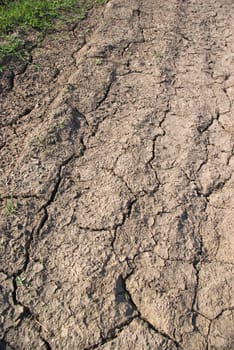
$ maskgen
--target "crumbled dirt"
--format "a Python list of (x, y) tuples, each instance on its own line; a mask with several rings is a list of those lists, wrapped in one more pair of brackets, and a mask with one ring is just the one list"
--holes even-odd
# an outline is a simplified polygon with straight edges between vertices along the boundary
[(165, 2), (160, 0), (110, 0), (106, 6), (91, 11), (85, 21), (71, 28), (58, 29), (31, 51), (31, 62), (21, 68), (5, 71), (1, 78), (1, 172), (0, 311), (0, 349), (22, 349), (139, 350), (147, 349), (170, 350), (234, 350), (234, 248), (233, 244), (234, 170), (233, 146), (234, 134), (233, 118), (234, 108), (234, 4), (232, 0), (173, 0)]

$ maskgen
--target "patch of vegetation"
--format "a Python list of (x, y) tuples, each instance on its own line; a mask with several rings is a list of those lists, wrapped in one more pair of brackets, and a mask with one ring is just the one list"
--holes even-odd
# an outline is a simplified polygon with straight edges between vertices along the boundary
[(27, 57), (26, 51), (24, 50), (24, 46), (22, 41), (18, 38), (12, 35), (8, 35), (3, 38), (2, 39), (0, 45), (0, 60), (4, 60), (5, 58), (12, 57), (16, 57), (14, 58), (19, 59), (23, 60), (26, 56)]
[(96, 59), (95, 62), (96, 65), (102, 65), (102, 60), (100, 59)]
[(50, 27), (51, 27), (53, 18), (57, 17), (62, 10), (70, 10), (79, 5), (78, 4), (77, 0), (21, 0), (17, 1), (8, 2), (8, 4), (0, 6), (0, 32), (7, 34), (11, 30), (18, 27), (25, 29), (32, 28), (36, 29), (40, 31), (44, 31)]
[(4, 0), (6, 1), (0, 1), (0, 62), (6, 61), (8, 59), (13, 57), (19, 59), (24, 59), (26, 50), (23, 43), (14, 33), (19, 30), (28, 32), (32, 29), (38, 32), (38, 37), (43, 38), (48, 30), (53, 27), (54, 19), (59, 19), (63, 21), (70, 21), (81, 20), (85, 18), (85, 13), (88, 8), (96, 4), (99, 5), (107, 3), (108, 0), (38, 0), (16, 0), (10, 1)]
[(18, 287), (22, 287), (23, 285), (24, 278), (23, 278), (19, 276), (18, 275), (15, 279), (16, 286)]
[(11, 198), (6, 200), (5, 208), (7, 215), (11, 215), (15, 213), (16, 211), (16, 209), (13, 198), (11, 196)]

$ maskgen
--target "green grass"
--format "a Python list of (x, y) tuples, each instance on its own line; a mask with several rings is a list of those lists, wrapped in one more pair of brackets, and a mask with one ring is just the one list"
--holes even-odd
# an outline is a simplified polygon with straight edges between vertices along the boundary
[(18, 287), (22, 287), (23, 286), (24, 278), (23, 278), (19, 276), (18, 275), (15, 279), (16, 286)]
[(9, 1), (0, 1), (0, 62), (11, 57), (22, 58), (24, 57), (24, 43), (18, 38), (13, 33), (18, 30), (30, 31), (32, 28), (37, 31), (40, 36), (43, 37), (49, 29), (53, 27), (54, 19), (58, 18), (65, 21), (69, 21), (69, 17), (75, 20), (81, 20), (85, 18), (85, 12), (88, 7), (97, 4), (102, 4), (107, 3), (108, 0), (88, 0), (84, 1), (74, 0), (21, 0)]
[(7, 215), (11, 215), (15, 213), (16, 211), (16, 209), (13, 198), (12, 197), (9, 199), (7, 199), (6, 203), (5, 208)]
[[(21, 60), (27, 57), (27, 54), (25, 50), (24, 49), (24, 45), (22, 41), (18, 38), (12, 35), (7, 35), (9, 36), (2, 37), (2, 41), (0, 44), (0, 60), (9, 57), (14, 57)], [(0, 69), (1, 71), (1, 67), (0, 65)]]
[(102, 65), (102, 60), (100, 59), (96, 59), (95, 62), (96, 65)]
[(49, 28), (52, 24), (52, 20), (60, 14), (62, 10), (70, 10), (79, 5), (77, 0), (22, 0), (20, 1), (13, 1), (6, 5), (0, 6), (0, 32), (7, 34), (11, 30), (18, 27), (26, 29), (30, 28), (34, 28), (41, 31), (44, 31)]

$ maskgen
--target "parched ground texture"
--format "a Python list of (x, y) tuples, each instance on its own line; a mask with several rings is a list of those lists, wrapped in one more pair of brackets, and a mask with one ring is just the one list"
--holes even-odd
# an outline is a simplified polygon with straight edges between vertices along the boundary
[(84, 22), (62, 33), (58, 31), (55, 38), (47, 37), (40, 47), (33, 50), (31, 62), (15, 71), (6, 71), (1, 78), (1, 167), (0, 308), (0, 348), (10, 350), (38, 349), (118, 350), (175, 350), (234, 350), (234, 247), (233, 243), (234, 167), (233, 147), (234, 135), (234, 0), (128, 0), (110, 0), (104, 7), (93, 10)]

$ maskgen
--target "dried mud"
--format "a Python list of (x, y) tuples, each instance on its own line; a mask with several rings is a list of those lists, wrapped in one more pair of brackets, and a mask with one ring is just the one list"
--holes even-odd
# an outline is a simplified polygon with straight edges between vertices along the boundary
[(233, 210), (234, 160), (233, 156), (234, 70), (234, 4), (232, 0), (183, 1), (139, 0), (110, 0), (105, 7), (94, 10), (82, 24), (47, 37), (40, 46), (33, 49), (30, 63), (13, 71), (6, 71), (1, 78), (1, 201), (0, 280), (1, 284), (0, 307), (0, 349), (79, 349), (86, 350), (135, 349), (233, 350), (234, 346), (234, 283)]

